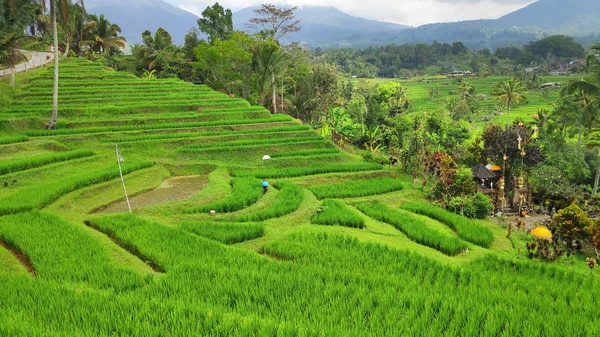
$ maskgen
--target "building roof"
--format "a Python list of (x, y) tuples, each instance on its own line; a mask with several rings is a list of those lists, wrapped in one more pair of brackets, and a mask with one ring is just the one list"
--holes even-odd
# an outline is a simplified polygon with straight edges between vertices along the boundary
[(471, 169), (474, 177), (480, 179), (490, 179), (498, 177), (488, 169), (487, 169), (484, 164), (479, 164)]

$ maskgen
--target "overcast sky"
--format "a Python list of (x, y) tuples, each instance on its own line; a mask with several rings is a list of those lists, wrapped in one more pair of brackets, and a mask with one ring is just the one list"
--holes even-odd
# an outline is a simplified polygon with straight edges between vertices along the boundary
[[(332, 6), (342, 11), (352, 15), (378, 20), (416, 26), (428, 23), (481, 19), (497, 18), (536, 1), (533, 0), (372, 0), (368, 1), (362, 0), (264, 0), (260, 1), (250, 0), (224, 0), (218, 2), (223, 6), (234, 11), (253, 5), (264, 3), (283, 4), (300, 6), (305, 5)], [(208, 1), (204, 0), (164, 0), (174, 5), (198, 15), (208, 6), (214, 4), (215, 0)]]

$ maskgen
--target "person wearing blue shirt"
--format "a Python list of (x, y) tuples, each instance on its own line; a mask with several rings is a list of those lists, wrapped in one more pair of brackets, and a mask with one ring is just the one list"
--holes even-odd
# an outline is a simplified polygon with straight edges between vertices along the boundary
[(269, 185), (266, 179), (263, 179), (262, 183), (262, 187), (263, 187), (265, 194), (268, 190)]

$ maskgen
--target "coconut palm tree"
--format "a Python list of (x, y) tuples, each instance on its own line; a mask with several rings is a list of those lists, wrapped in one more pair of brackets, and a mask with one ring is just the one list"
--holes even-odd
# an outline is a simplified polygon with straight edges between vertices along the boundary
[(80, 47), (88, 47), (93, 51), (98, 52), (102, 54), (106, 52), (110, 55), (118, 48), (125, 48), (126, 44), (126, 40), (125, 37), (119, 35), (122, 31), (118, 25), (110, 23), (103, 14), (98, 17), (94, 15), (90, 15), (90, 20), (84, 28), (83, 40), (79, 42)]
[(514, 78), (512, 78), (506, 81), (500, 82), (492, 89), (492, 94), (501, 104), (506, 105), (507, 109), (508, 109), (507, 128), (510, 126), (510, 116), (511, 108), (515, 105), (526, 103), (528, 100), (526, 93), (528, 90), (524, 84), (520, 81)]
[(272, 89), (272, 101), (273, 111), (277, 114), (276, 93), (276, 86), (275, 82), (276, 74), (288, 61), (288, 54), (272, 41), (268, 41), (260, 44), (257, 50), (255, 64), (258, 75), (256, 79), (257, 88), (259, 93), (259, 105), (264, 105), (267, 92)]
[(58, 113), (58, 92), (59, 70), (58, 38), (56, 4), (56, 0), (50, 0), (50, 8), (52, 20), (53, 38), (54, 65), (54, 73), (53, 94), (52, 117), (47, 129), (55, 129), (57, 121)]
[(0, 66), (11, 68), (12, 72), (11, 76), (10, 85), (14, 86), (16, 71), (16, 65), (26, 60), (25, 56), (21, 51), (21, 49), (33, 43), (34, 39), (28, 36), (24, 32), (26, 27), (34, 20), (37, 3), (32, 0), (8, 0), (0, 5)]
[(144, 44), (142, 45), (137, 44), (132, 47), (132, 53), (137, 59), (141, 60), (146, 64), (149, 71), (155, 70), (159, 72), (168, 67), (169, 67), (170, 63), (182, 56), (183, 56), (183, 50), (174, 44), (173, 44), (171, 35), (164, 28), (159, 28), (153, 36), (149, 30), (142, 32), (142, 36)]

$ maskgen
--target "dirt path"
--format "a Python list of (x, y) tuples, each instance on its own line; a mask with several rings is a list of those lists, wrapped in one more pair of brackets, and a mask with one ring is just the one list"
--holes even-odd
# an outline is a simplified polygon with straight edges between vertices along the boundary
[(0, 242), (0, 246), (4, 248), (10, 252), (14, 257), (20, 261), (25, 268), (33, 277), (37, 277), (37, 274), (32, 264), (29, 260), (27, 256), (21, 252), (19, 248), (13, 246), (5, 242), (1, 241)]
[[(175, 201), (182, 201), (192, 197), (205, 187), (208, 181), (207, 176), (182, 176), (180, 177), (175, 177), (164, 180), (160, 186), (150, 191), (142, 193), (129, 199), (133, 210), (138, 210), (148, 206), (163, 204)], [(114, 213), (127, 212), (127, 202), (123, 200), (98, 211), (97, 213)]]

